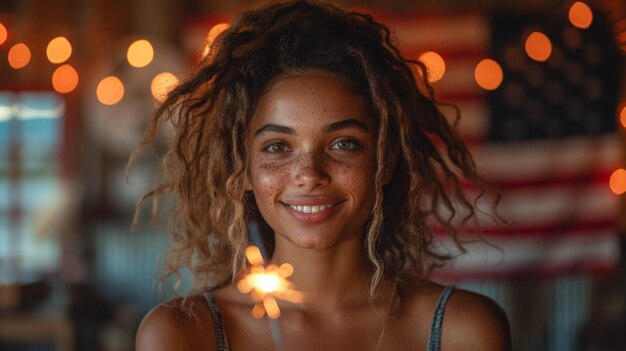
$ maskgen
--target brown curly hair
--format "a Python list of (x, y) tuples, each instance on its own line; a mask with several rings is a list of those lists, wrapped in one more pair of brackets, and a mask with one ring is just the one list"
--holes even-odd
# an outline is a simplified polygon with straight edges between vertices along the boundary
[[(255, 218), (262, 222), (252, 196), (244, 190), (248, 153), (245, 140), (256, 103), (272, 82), (291, 74), (315, 69), (334, 73), (367, 102), (377, 120), (375, 198), (365, 239), (366, 254), (374, 269), (370, 287), (371, 299), (385, 277), (400, 282), (418, 281), (426, 278), (431, 268), (445, 261), (446, 257), (434, 249), (432, 232), (427, 224), (434, 219), (462, 249), (457, 224), (475, 217), (475, 203), (463, 194), (460, 178), (475, 183), (482, 192), (489, 187), (478, 174), (470, 153), (441, 112), (427, 79), (428, 73), (423, 63), (403, 58), (394, 43), (389, 29), (367, 14), (345, 11), (333, 5), (300, 1), (271, 4), (244, 12), (212, 44), (210, 53), (190, 77), (171, 92), (151, 120), (141, 143), (131, 156), (129, 166), (146, 146), (155, 142), (165, 124), (172, 124), (173, 137), (161, 164), (166, 178), (140, 199), (137, 209), (146, 198), (153, 197), (153, 217), (159, 207), (158, 197), (166, 193), (176, 194), (176, 209), (169, 222), (174, 246), (167, 257), (164, 274), (178, 274), (179, 269), (188, 267), (192, 276), (194, 289), (213, 288), (226, 284), (245, 270), (244, 248), (248, 243), (247, 222)], [(384, 183), (385, 172), (396, 159), (391, 181)]]

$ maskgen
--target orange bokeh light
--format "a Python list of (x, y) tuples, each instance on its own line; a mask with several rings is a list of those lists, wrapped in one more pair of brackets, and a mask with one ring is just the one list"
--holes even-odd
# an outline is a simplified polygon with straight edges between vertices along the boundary
[(0, 24), (0, 45), (4, 43), (7, 40), (8, 36), (8, 32), (5, 26), (1, 23)]
[(23, 43), (18, 43), (11, 47), (8, 54), (8, 61), (10, 66), (15, 69), (19, 69), (25, 67), (30, 61), (31, 57), (31, 53), (29, 48)]
[(154, 77), (151, 83), (151, 91), (153, 96), (157, 101), (161, 102), (165, 100), (169, 92), (179, 84), (178, 78), (173, 74), (169, 72), (162, 72)]
[(208, 34), (205, 40), (204, 47), (201, 58), (204, 59), (209, 53), (212, 44), (218, 35), (225, 31), (226, 30), (230, 27), (230, 24), (226, 23), (219, 23), (212, 27)]
[(117, 77), (113, 76), (109, 76), (101, 80), (97, 86), (96, 93), (98, 99), (102, 104), (109, 105), (114, 105), (118, 103), (123, 97), (124, 93), (124, 85)]
[(47, 47), (46, 54), (48, 59), (51, 63), (58, 64), (66, 61), (71, 56), (72, 52), (72, 47), (70, 43), (67, 38), (63, 37), (56, 37), (50, 41)]
[(419, 57), (419, 61), (425, 64), (428, 70), (428, 79), (430, 83), (435, 83), (442, 79), (446, 69), (445, 62), (439, 54), (429, 51), (424, 53)]
[(620, 114), (620, 121), (623, 127), (626, 128), (626, 106), (624, 106), (621, 111)]
[(530, 58), (536, 61), (542, 62), (547, 60), (550, 56), (552, 51), (552, 45), (550, 39), (544, 34), (540, 32), (532, 32), (526, 40), (525, 45), (526, 52)]
[(609, 183), (611, 189), (615, 194), (620, 195), (626, 192), (626, 169), (619, 169), (612, 173), (610, 178)]
[(584, 29), (588, 28), (593, 22), (593, 14), (591, 10), (588, 5), (582, 2), (575, 2), (570, 8), (568, 16), (570, 21), (572, 25), (579, 28)]
[(154, 57), (154, 50), (151, 43), (148, 40), (142, 39), (134, 42), (129, 46), (127, 53), (127, 58), (130, 65), (134, 67), (139, 68), (144, 67), (151, 63)]
[(480, 61), (476, 67), (474, 74), (476, 81), (480, 87), (486, 90), (494, 90), (499, 87), (503, 80), (503, 71), (500, 65), (496, 61), (487, 58)]
[(52, 83), (54, 90), (62, 94), (68, 93), (72, 91), (77, 87), (79, 80), (78, 73), (72, 66), (68, 64), (63, 65), (58, 67), (54, 72), (52, 78)]

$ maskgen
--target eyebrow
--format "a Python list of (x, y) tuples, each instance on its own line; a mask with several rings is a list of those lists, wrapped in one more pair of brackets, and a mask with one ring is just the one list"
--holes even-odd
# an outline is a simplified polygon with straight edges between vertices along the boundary
[(261, 134), (266, 133), (272, 132), (291, 135), (296, 134), (294, 130), (288, 127), (280, 125), (272, 124), (267, 124), (255, 131), (255, 137)]
[(349, 128), (354, 128), (369, 132), (368, 126), (361, 122), (355, 119), (349, 119), (344, 120), (335, 122), (325, 127), (323, 132), (328, 133), (342, 129)]
[[(336, 122), (330, 124), (324, 128), (323, 133), (326, 134), (335, 131), (347, 128), (354, 128), (369, 132), (369, 127), (363, 123), (355, 119), (351, 118), (352, 119), (348, 119)], [(254, 135), (255, 137), (261, 134), (266, 133), (272, 132), (291, 135), (295, 135), (295, 131), (292, 128), (285, 126), (274, 124), (267, 124), (257, 130)]]

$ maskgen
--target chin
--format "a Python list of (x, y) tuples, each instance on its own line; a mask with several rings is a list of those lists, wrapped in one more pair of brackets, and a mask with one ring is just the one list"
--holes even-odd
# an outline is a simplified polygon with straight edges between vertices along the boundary
[[(316, 250), (327, 249), (335, 246), (340, 245), (344, 242), (351, 241), (355, 238), (341, 234), (347, 232), (344, 230), (321, 230), (321, 228), (297, 228), (299, 229), (290, 230), (288, 235), (276, 233), (275, 235), (283, 238), (290, 243), (297, 247), (307, 249)], [(361, 236), (359, 236), (359, 240), (361, 240)]]
[(332, 246), (336, 240), (332, 240), (332, 238), (322, 234), (317, 235), (315, 234), (303, 234), (295, 236), (291, 236), (285, 237), (288, 241), (297, 246), (306, 249), (324, 249)]

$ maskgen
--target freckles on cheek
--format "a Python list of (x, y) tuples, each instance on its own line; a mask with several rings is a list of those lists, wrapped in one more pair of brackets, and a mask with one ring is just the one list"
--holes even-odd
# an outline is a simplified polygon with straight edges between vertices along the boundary
[(339, 163), (330, 164), (329, 167), (333, 173), (341, 176), (343, 180), (344, 184), (352, 188), (372, 187), (374, 183), (375, 171), (373, 165), (360, 163), (356, 164)]
[(261, 164), (256, 171), (255, 177), (256, 185), (255, 190), (259, 191), (269, 196), (276, 192), (279, 188), (281, 183), (285, 180), (286, 174), (284, 165), (268, 164)]

